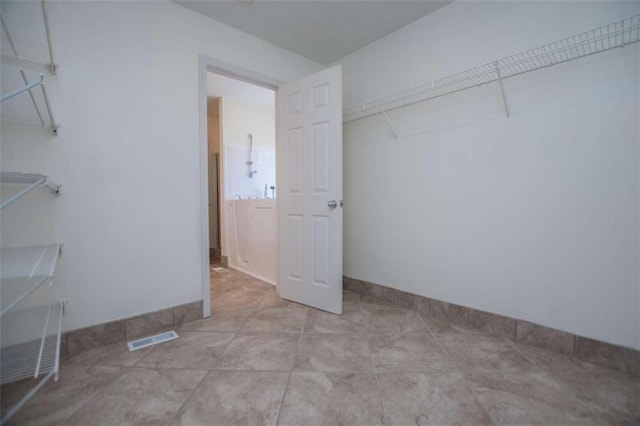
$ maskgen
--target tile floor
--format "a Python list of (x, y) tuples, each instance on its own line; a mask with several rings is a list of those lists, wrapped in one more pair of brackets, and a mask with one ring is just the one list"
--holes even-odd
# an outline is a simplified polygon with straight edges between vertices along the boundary
[[(486, 335), (346, 291), (343, 316), (333, 315), (280, 299), (272, 286), (233, 270), (227, 273), (212, 273), (212, 317), (182, 326), (178, 340), (130, 353), (124, 343), (101, 347), (67, 357), (63, 362), (59, 381), (46, 386), (13, 420), (13, 424), (102, 425), (346, 425), (553, 424), (640, 424), (640, 384), (623, 375), (553, 353)], [(21, 383), (3, 388), (2, 403), (5, 408), (25, 384)]]

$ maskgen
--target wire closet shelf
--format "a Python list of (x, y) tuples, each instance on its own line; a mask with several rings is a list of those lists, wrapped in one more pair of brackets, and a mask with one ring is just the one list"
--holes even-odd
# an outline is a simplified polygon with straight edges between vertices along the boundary
[(0, 249), (0, 298), (2, 305), (0, 313), (1, 318), (42, 286), (53, 283), (53, 278), (58, 259), (62, 249), (62, 244), (54, 242), (54, 244)]
[(3, 414), (0, 424), (4, 424), (11, 417), (49, 380), (57, 377), (59, 371), (61, 340), (62, 320), (65, 305), (65, 301), (58, 301), (51, 304), (28, 309), (12, 311), (9, 315), (3, 317), (2, 324), (3, 335), (17, 329), (27, 329), (28, 335), (34, 337), (30, 340), (20, 342), (0, 348), (0, 384), (2, 385), (29, 378), (38, 379), (37, 384), (15, 405), (9, 410)]
[(50, 181), (47, 175), (35, 173), (9, 172), (2, 171), (0, 174), (0, 184), (24, 186), (24, 188), (2, 200), (0, 204), (0, 210), (2, 210), (35, 189), (44, 186), (48, 188), (55, 194), (59, 194), (61, 186)]
[(343, 114), (343, 121), (348, 122), (360, 119), (428, 100), (487, 84), (526, 73), (624, 46), (640, 41), (640, 15), (636, 15), (560, 40), (506, 57), (439, 79), (344, 109)]
[[(0, 248), (0, 386), (29, 378), (26, 386), (20, 385), (16, 395), (24, 390), (19, 400), (3, 409), (0, 420), (0, 425), (4, 425), (51, 379), (58, 380), (61, 350), (62, 323), (66, 302), (62, 300), (51, 301), (51, 294), (41, 293), (39, 298), (31, 298), (38, 290), (53, 284), (54, 275), (62, 244), (56, 243), (28, 247)], [(20, 57), (2, 13), (0, 17), (4, 41), (12, 54), (0, 53), (1, 65), (18, 68), (17, 81), (12, 81), (13, 74), (6, 74), (10, 86), (19, 88), (3, 93), (0, 97), (2, 103), (16, 96), (28, 94), (41, 125), (50, 127), (54, 134), (58, 133), (59, 123), (55, 120), (45, 85), (44, 73), (56, 74), (57, 66), (55, 62), (48, 17), (46, 0), (40, 0), (50, 63), (46, 64)], [(51, 182), (46, 174), (1, 171), (2, 197), (0, 204), (2, 210), (36, 189), (44, 187), (59, 195), (60, 185)], [(36, 72), (31, 78), (27, 70)], [(44, 301), (45, 305), (33, 306)], [(45, 113), (49, 122), (45, 124)]]
[(54, 116), (53, 111), (45, 85), (45, 79), (44, 74), (40, 73), (39, 78), (35, 81), (29, 81), (24, 68), (35, 68), (40, 70), (45, 69), (52, 74), (57, 74), (57, 66), (55, 63), (48, 16), (46, 0), (42, 0), (41, 5), (50, 63), (46, 65), (20, 57), (12, 37), (1, 13), (0, 16), (0, 22), (5, 36), (9, 46), (14, 56), (11, 56), (2, 54), (2, 64), (17, 68), (23, 82), (24, 86), (5, 94), (0, 97), (0, 102), (3, 102), (28, 91), (33, 106), (41, 125), (45, 126), (45, 121), (39, 107), (34, 91), (36, 88), (40, 87), (50, 126), (51, 131), (56, 135), (60, 127)]

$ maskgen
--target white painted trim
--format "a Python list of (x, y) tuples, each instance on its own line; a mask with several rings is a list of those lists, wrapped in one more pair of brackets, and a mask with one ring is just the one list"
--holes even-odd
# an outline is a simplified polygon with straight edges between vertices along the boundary
[(208, 158), (207, 129), (207, 93), (206, 88), (207, 66), (207, 61), (205, 57), (200, 56), (199, 61), (199, 115), (200, 157), (200, 200), (201, 222), (201, 251), (200, 255), (201, 269), (201, 278), (203, 309), (203, 318), (209, 317), (211, 313), (210, 288), (209, 263), (209, 235), (208, 202), (208, 166), (207, 162)]
[[(206, 56), (200, 54), (199, 59), (199, 124), (200, 146), (200, 207), (201, 239), (201, 279), (203, 306), (203, 318), (209, 317), (211, 312), (210, 276), (209, 255), (209, 230), (208, 207), (208, 152), (207, 129), (207, 71), (212, 71), (230, 77), (242, 80), (263, 87), (277, 91), (279, 85), (284, 82), (278, 79)], [(221, 199), (224, 204), (226, 194), (223, 183), (221, 181)], [(224, 176), (224, 154), (220, 163), (220, 175)], [(221, 229), (224, 222), (225, 209), (221, 209)]]

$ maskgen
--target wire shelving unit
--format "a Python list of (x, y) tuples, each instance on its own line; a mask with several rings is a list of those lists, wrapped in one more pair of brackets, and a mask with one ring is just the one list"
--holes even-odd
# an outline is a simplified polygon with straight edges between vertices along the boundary
[(0, 421), (2, 425), (10, 418), (48, 381), (52, 378), (56, 379), (59, 371), (61, 343), (62, 319), (65, 307), (65, 301), (58, 301), (51, 304), (23, 310), (14, 310), (2, 318), (2, 334), (14, 335), (17, 329), (21, 335), (29, 336), (29, 340), (16, 342), (0, 349), (0, 385), (4, 385), (21, 380), (31, 378), (38, 381), (19, 402), (4, 413)]
[(0, 184), (25, 186), (23, 188), (1, 202), (0, 210), (2, 210), (35, 189), (43, 186), (47, 187), (56, 194), (60, 193), (61, 186), (50, 181), (47, 175), (34, 173), (10, 172), (4, 172), (0, 172)]
[[(62, 322), (65, 309), (65, 301), (61, 300), (34, 307), (22, 308), (21, 304), (28, 305), (27, 299), (44, 286), (52, 285), (55, 271), (62, 247), (61, 243), (0, 249), (0, 338), (0, 386), (26, 379), (32, 379), (29, 389), (16, 404), (3, 411), (0, 420), (0, 425), (4, 425), (12, 417), (50, 380), (58, 378), (61, 350)], [(5, 102), (14, 97), (28, 93), (41, 125), (48, 124), (55, 135), (61, 125), (55, 120), (45, 84), (45, 73), (56, 74), (58, 70), (54, 57), (46, 0), (41, 0), (42, 11), (50, 63), (46, 64), (20, 57), (2, 14), (0, 20), (7, 43), (13, 55), (1, 55), (2, 64), (18, 68), (21, 80), (20, 87), (0, 96), (0, 102)], [(1, 171), (0, 182), (4, 187), (0, 210), (4, 209), (37, 188), (46, 187), (59, 195), (61, 185), (51, 182), (46, 174)], [(25, 70), (37, 71), (39, 78), (30, 80)], [(48, 120), (46, 124), (43, 113), (45, 108)], [(31, 300), (30, 306), (40, 302)], [(38, 103), (40, 93), (42, 98)]]
[[(56, 266), (63, 244), (56, 243), (45, 245), (0, 249), (0, 294), (3, 305), (0, 311), (0, 318), (41, 287), (47, 284), (52, 284)], [(12, 297), (6, 297), (9, 292)]]
[(494, 82), (499, 82), (507, 116), (510, 116), (502, 83), (505, 79), (617, 48), (621, 48), (640, 41), (640, 15), (636, 15), (553, 42), (481, 65), (423, 84), (343, 109), (343, 122), (349, 122), (382, 113), (390, 126), (391, 124), (386, 114), (389, 111)]

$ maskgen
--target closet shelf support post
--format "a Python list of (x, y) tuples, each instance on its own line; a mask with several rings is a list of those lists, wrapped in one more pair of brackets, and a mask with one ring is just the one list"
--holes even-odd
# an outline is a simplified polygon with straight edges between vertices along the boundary
[(44, 23), (46, 35), (48, 48), (49, 53), (50, 63), (49, 67), (52, 74), (57, 74), (57, 66), (55, 62), (50, 30), (46, 0), (42, 0), (41, 4), (42, 8)]
[(385, 108), (384, 110), (383, 108), (382, 113), (386, 121), (396, 140), (399, 138), (387, 114)]
[(499, 85), (503, 102), (506, 116), (508, 118), (510, 118), (510, 112), (507, 100), (506, 95), (503, 84), (503, 81), (500, 70), (499, 64), (497, 61), (494, 63), (496, 68), (497, 78)]
[(44, 84), (41, 87), (43, 96), (50, 121), (51, 125), (51, 129), (55, 136), (56, 134), (57, 136), (60, 125), (60, 124), (56, 122), (55, 118), (54, 117), (52, 108), (50, 104), (49, 98), (46, 91)]

